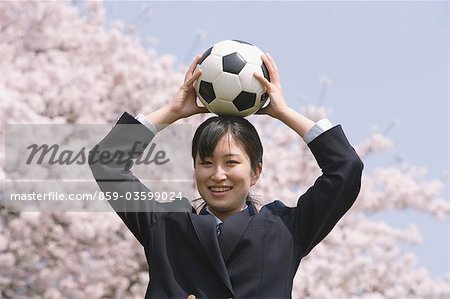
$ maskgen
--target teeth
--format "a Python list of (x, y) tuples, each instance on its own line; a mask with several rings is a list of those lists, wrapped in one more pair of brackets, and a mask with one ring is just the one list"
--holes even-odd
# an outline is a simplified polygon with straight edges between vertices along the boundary
[(214, 192), (223, 192), (228, 191), (232, 188), (230, 187), (210, 187), (210, 190)]

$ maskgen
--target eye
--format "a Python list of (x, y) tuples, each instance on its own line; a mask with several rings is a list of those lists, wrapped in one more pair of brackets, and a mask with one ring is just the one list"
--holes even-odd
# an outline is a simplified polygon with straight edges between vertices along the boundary
[(239, 162), (235, 160), (229, 160), (228, 159), (227, 164), (239, 164)]
[(212, 165), (212, 162), (207, 160), (201, 160), (200, 163), (200, 165)]

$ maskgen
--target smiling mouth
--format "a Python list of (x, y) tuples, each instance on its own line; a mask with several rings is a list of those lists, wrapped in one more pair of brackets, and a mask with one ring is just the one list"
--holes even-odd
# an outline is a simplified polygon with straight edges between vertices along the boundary
[(213, 192), (226, 192), (231, 190), (233, 188), (228, 186), (224, 187), (219, 187), (211, 186), (213, 187), (208, 187), (209, 190)]

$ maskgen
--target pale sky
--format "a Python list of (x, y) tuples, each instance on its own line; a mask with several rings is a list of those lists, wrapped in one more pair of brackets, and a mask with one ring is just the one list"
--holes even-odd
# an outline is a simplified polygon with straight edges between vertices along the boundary
[[(329, 117), (332, 122), (342, 124), (352, 144), (362, 143), (369, 135), (373, 127), (386, 128), (395, 120), (395, 126), (389, 129), (388, 135), (394, 142), (393, 150), (365, 159), (366, 175), (375, 168), (392, 165), (398, 157), (409, 164), (425, 167), (429, 170), (428, 179), (439, 179), (449, 172), (449, 92), (448, 3), (443, 1), (435, 2), (374, 2), (339, 1), (327, 2), (145, 2), (130, 1), (123, 2), (105, 2), (108, 20), (119, 19), (134, 23), (144, 45), (153, 47), (161, 54), (174, 54), (177, 58), (177, 63), (189, 63), (193, 56), (205, 50), (215, 43), (225, 39), (237, 39), (250, 42), (273, 56), (278, 65), (286, 98), (295, 109), (302, 104), (316, 104), (320, 101), (332, 111)], [(417, 254), (419, 266), (427, 267), (433, 277), (450, 271), (450, 220), (439, 222), (429, 216), (409, 211), (379, 214), (375, 219), (385, 221), (394, 226), (403, 228), (409, 223), (416, 222), (425, 242), (411, 250)], [(328, 77), (332, 83), (323, 95), (319, 79), (322, 75)], [(444, 197), (449, 199), (449, 182), (447, 178)], [(148, 6), (147, 14), (142, 11), (142, 4)]]

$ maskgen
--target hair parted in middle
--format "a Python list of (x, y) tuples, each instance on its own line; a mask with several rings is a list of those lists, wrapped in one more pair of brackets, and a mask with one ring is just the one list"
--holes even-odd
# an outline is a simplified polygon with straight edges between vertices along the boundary
[(229, 134), (234, 138), (242, 145), (250, 160), (252, 170), (255, 170), (259, 163), (262, 163), (263, 149), (259, 135), (254, 126), (246, 119), (242, 117), (232, 116), (214, 116), (203, 122), (197, 129), (194, 135), (192, 143), (192, 157), (195, 165), (197, 153), (198, 153), (201, 159), (212, 155), (215, 148), (221, 137)]

